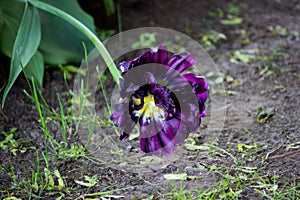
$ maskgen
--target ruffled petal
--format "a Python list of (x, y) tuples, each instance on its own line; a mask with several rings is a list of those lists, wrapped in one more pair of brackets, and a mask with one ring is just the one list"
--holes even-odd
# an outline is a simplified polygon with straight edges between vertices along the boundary
[(182, 72), (188, 68), (196, 64), (196, 61), (193, 55), (184, 52), (184, 53), (173, 55), (169, 61), (167, 65), (171, 68), (175, 69), (176, 70), (181, 73)]
[(148, 63), (152, 63), (154, 62), (153, 58), (153, 54), (151, 50), (147, 50), (147, 51), (143, 53), (136, 59), (136, 63), (135, 63), (136, 65), (132, 67), (135, 67), (139, 65), (147, 64)]
[[(179, 120), (175, 118), (174, 119), (167, 121), (157, 121), (148, 126), (140, 128), (141, 137), (140, 138), (140, 147), (143, 152), (147, 153), (151, 153), (159, 155), (159, 154), (164, 155), (169, 155), (173, 152), (174, 148), (178, 145), (180, 140), (176, 139), (176, 135), (179, 134), (178, 130), (180, 126), (180, 120)], [(160, 130), (157, 130), (157, 127), (160, 127)]]
[(120, 63), (119, 64), (118, 66), (122, 73), (124, 73), (128, 71), (129, 69), (129, 63), (124, 61)]
[(160, 45), (159, 46), (157, 50), (153, 49), (152, 48), (153, 58), (153, 63), (166, 64), (167, 64), (168, 58), (168, 53), (166, 49), (166, 46), (162, 44)]
[(128, 113), (128, 103), (120, 103), (115, 105), (114, 110), (115, 111), (110, 117), (111, 120), (116, 122), (115, 125), (116, 126), (121, 130), (120, 139), (121, 140), (127, 137), (132, 131), (136, 123), (136, 121), (132, 120), (130, 115), (126, 113)]
[(205, 103), (208, 97), (208, 84), (206, 78), (202, 76), (196, 76), (196, 75), (192, 73), (189, 73), (182, 76), (190, 83), (197, 98), (199, 106), (199, 112), (200, 110), (199, 117), (204, 117), (205, 115)]
[(150, 49), (141, 54), (140, 56), (134, 59), (129, 62), (126, 62), (124, 61), (119, 64), (119, 69), (121, 70), (122, 74), (122, 75), (132, 68), (145, 64), (153, 63), (157, 63), (161, 64), (166, 65), (168, 60), (168, 53), (165, 45), (159, 45), (158, 49)]
[(184, 74), (183, 76), (191, 85), (193, 89), (195, 94), (200, 94), (207, 91), (208, 89), (208, 84), (206, 78), (203, 76), (198, 76), (192, 73), (187, 73), (189, 74)]

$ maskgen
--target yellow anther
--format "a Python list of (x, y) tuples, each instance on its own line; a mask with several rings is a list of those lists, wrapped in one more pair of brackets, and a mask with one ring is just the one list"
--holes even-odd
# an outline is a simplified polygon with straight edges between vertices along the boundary
[[(144, 103), (142, 108), (134, 111), (134, 115), (137, 117), (142, 117), (146, 120), (147, 124), (150, 124), (153, 118), (158, 119), (158, 118), (163, 119), (164, 119), (164, 113), (163, 109), (159, 107), (155, 104), (155, 100), (153, 95), (149, 94), (143, 98)], [(141, 103), (141, 99), (136, 98), (132, 96), (132, 100), (135, 105), (140, 105)]]
[(153, 102), (154, 104), (154, 96), (150, 94), (146, 97), (144, 97), (144, 104), (148, 103), (149, 102)]
[(141, 103), (141, 99), (137, 98), (136, 99), (133, 95), (132, 98), (132, 99), (135, 105), (140, 105)]

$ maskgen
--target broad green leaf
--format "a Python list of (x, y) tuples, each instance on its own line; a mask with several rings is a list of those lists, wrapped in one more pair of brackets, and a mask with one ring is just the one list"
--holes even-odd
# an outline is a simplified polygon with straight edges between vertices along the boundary
[[(87, 53), (94, 48), (94, 47), (87, 37), (82, 33), (75, 27), (68, 22), (64, 20), (59, 17), (47, 12), (40, 10), (41, 22), (42, 37), (39, 49), (43, 56), (45, 63), (56, 65), (56, 64), (60, 64), (73, 63), (81, 61), (84, 56), (84, 50), (82, 44), (83, 41), (87, 48)], [(44, 0), (42, 1), (57, 8), (65, 12), (74, 17), (95, 33), (95, 30), (93, 18), (82, 10), (77, 1), (63, 0)]]
[(24, 70), (30, 81), (33, 76), (37, 82), (39, 86), (42, 86), (44, 73), (44, 62), (42, 54), (38, 51), (36, 51), (36, 52), (32, 57)]
[(0, 7), (0, 32), (1, 32), (3, 24), (4, 24), (4, 16), (2, 11), (2, 7)]
[(4, 54), (9, 57), (12, 57), (14, 42), (16, 38), (19, 26), (22, 19), (24, 8), (24, 3), (19, 1), (5, 0), (1, 0), (0, 3), (0, 51)]
[(187, 178), (187, 174), (185, 173), (181, 174), (165, 174), (164, 177), (165, 179), (170, 180), (186, 180)]
[(5, 100), (7, 95), (15, 81), (22, 70), (23, 66), (25, 68), (31, 58), (37, 50), (40, 40), (41, 36), (40, 21), (39, 14), (37, 9), (28, 4), (26, 4), (23, 16), (17, 35), (16, 39), (14, 43), (12, 58), (11, 57), (10, 73), (7, 85), (4, 91), (2, 101), (2, 108), (4, 105)]
[[(40, 9), (47, 12), (59, 17), (64, 20), (68, 22), (79, 30), (82, 34), (88, 38), (90, 42), (94, 45), (100, 54), (102, 56), (110, 71), (116, 84), (119, 85), (120, 83), (121, 76), (120, 72), (117, 68), (112, 59), (109, 53), (103, 44), (95, 34), (85, 25), (77, 19), (70, 14), (60, 9), (48, 4), (41, 1), (33, 0), (26, 0), (31, 4)], [(86, 44), (85, 46), (84, 44), (84, 52), (89, 51), (89, 49)], [(64, 44), (67, 41), (63, 41)], [(73, 38), (71, 37), (69, 36), (69, 38)], [(57, 51), (56, 54), (54, 55), (57, 55)], [(60, 27), (63, 28), (65, 27)], [(45, 55), (44, 58), (45, 60)]]

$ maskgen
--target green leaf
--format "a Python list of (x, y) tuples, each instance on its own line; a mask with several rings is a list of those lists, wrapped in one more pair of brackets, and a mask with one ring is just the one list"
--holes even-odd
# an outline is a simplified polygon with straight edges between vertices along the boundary
[(17, 35), (16, 39), (14, 43), (13, 51), (11, 61), (10, 69), (10, 73), (7, 85), (3, 94), (2, 103), (3, 108), (5, 100), (7, 95), (15, 81), (22, 70), (23, 66), (25, 68), (31, 58), (37, 50), (40, 40), (41, 36), (40, 21), (39, 14), (37, 9), (28, 4), (26, 4), (23, 16)]
[(200, 150), (205, 151), (211, 149), (207, 146), (199, 145), (190, 144), (186, 144), (184, 145), (187, 150), (189, 150), (193, 151)]
[[(61, 19), (65, 20), (75, 27), (91, 41), (95, 46), (103, 58), (105, 62), (108, 66), (108, 68), (110, 71), (116, 84), (119, 85), (120, 83), (121, 75), (109, 53), (103, 44), (99, 39), (88, 27), (78, 20), (69, 14), (55, 7), (41, 1), (33, 0), (26, 0), (31, 4), (38, 8), (42, 10), (50, 13), (61, 18)], [(68, 39), (73, 39), (72, 37), (68, 35)], [(67, 41), (61, 41), (64, 45)], [(89, 51), (88, 47), (83, 49)], [(55, 56), (56, 56), (58, 52), (55, 52)], [(45, 60), (45, 56), (44, 54), (44, 58)], [(60, 27), (63, 28), (65, 27)], [(80, 50), (82, 49), (81, 47)]]
[(300, 148), (300, 141), (297, 141), (297, 142), (289, 144), (286, 146), (286, 149), (296, 149)]
[(5, 139), (1, 141), (0, 142), (0, 149), (1, 147), (4, 151), (5, 150), (9, 147), (9, 143), (13, 138), (14, 135), (12, 133), (8, 135), (7, 135)]
[(1, 0), (0, 3), (0, 51), (5, 55), (9, 57), (12, 57), (14, 42), (16, 38), (19, 26), (22, 19), (24, 10), (24, 5), (26, 5), (22, 2), (9, 0)]
[(270, 188), (271, 191), (274, 192), (278, 189), (278, 185), (277, 184), (273, 184)]
[(2, 7), (0, 7), (0, 32), (1, 32), (3, 28), (2, 27), (4, 23), (4, 16), (2, 11)]
[[(91, 51), (94, 47), (87, 37), (82, 33), (73, 25), (57, 16), (51, 15), (53, 14), (47, 12), (41, 11), (40, 14), (41, 18), (41, 22), (42, 38), (39, 49), (43, 56), (45, 63), (56, 65), (69, 63), (80, 62), (84, 56), (84, 49), (81, 42), (84, 42), (87, 48), (87, 52)], [(93, 18), (81, 9), (77, 1), (63, 0), (44, 0), (42, 1), (54, 7), (67, 13), (72, 16), (78, 20), (94, 33), (96, 33)]]
[(229, 4), (227, 10), (230, 14), (237, 15), (240, 13), (240, 8), (232, 4)]
[(257, 144), (252, 145), (248, 145), (240, 143), (237, 145), (237, 147), (239, 152), (241, 153), (245, 153), (247, 154), (252, 153), (251, 151), (252, 149), (256, 149), (257, 148)]
[(103, 0), (103, 4), (104, 3), (107, 15), (108, 16), (113, 15), (111, 14), (115, 14), (115, 9), (114, 0)]
[(59, 189), (61, 189), (65, 188), (65, 185), (61, 175), (59, 171), (56, 169), (55, 171), (54, 169), (54, 174), (58, 179), (58, 183)]
[(274, 115), (274, 108), (268, 108), (266, 109), (258, 108), (258, 113), (256, 118), (258, 123), (262, 124), (264, 123), (270, 118)]
[(52, 175), (51, 174), (50, 170), (48, 168), (44, 168), (44, 172), (46, 185), (45, 189), (48, 190), (53, 190), (54, 188), (54, 180)]
[(277, 36), (275, 35), (285, 36), (289, 34), (288, 30), (285, 28), (278, 25), (274, 26), (268, 26), (267, 29), (272, 33), (270, 34)]
[(36, 52), (32, 57), (24, 70), (26, 75), (27, 75), (28, 79), (30, 79), (31, 81), (32, 76), (36, 80), (39, 86), (42, 86), (44, 73), (44, 62), (42, 54), (38, 51), (36, 51)]
[(91, 177), (87, 176), (84, 176), (84, 178), (86, 181), (86, 182), (75, 180), (74, 180), (77, 184), (87, 187), (91, 187), (96, 185), (98, 180), (98, 175), (95, 175)]
[(221, 20), (221, 24), (226, 25), (237, 25), (242, 23), (243, 19), (238, 17), (232, 16), (228, 16), (229, 19), (227, 19)]
[(254, 54), (258, 52), (258, 50), (254, 49), (249, 49), (247, 50), (235, 50), (232, 55), (230, 59), (230, 62), (233, 63), (243, 62), (244, 63), (249, 63), (253, 60), (257, 58), (258, 57)]

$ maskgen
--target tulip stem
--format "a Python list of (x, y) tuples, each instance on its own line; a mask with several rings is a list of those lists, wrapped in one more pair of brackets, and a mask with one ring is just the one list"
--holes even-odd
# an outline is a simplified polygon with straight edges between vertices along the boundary
[(83, 33), (95, 46), (104, 60), (104, 61), (107, 65), (112, 75), (115, 82), (119, 85), (119, 80), (121, 77), (121, 75), (108, 51), (107, 50), (103, 44), (94, 33), (78, 20), (72, 16), (65, 12), (48, 4), (41, 1), (33, 0), (28, 0), (29, 3), (38, 8), (45, 11), (53, 14), (65, 20), (71, 24)]

